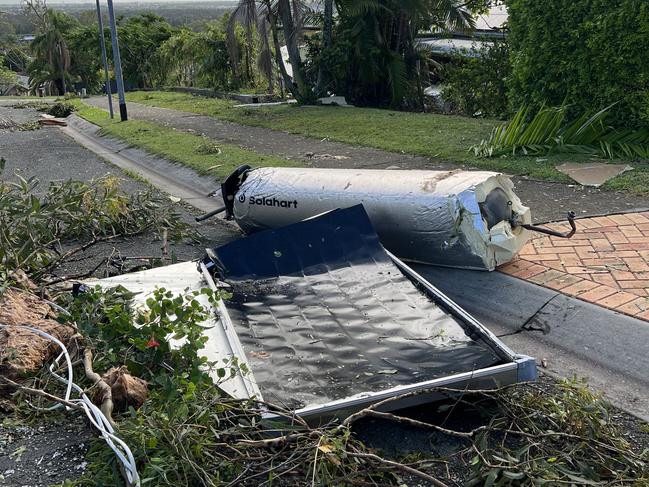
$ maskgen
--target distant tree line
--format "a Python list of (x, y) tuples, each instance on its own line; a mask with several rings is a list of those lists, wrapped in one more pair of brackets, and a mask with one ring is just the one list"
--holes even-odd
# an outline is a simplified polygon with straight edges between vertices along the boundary
[[(178, 27), (159, 16), (149, 13), (120, 18), (118, 24), (125, 82), (130, 88), (155, 88), (173, 85), (228, 90), (287, 92), (302, 103), (312, 102), (318, 97), (336, 94), (357, 105), (419, 110), (428, 107), (423, 89), (435, 81), (444, 85), (443, 96), (455, 110), (467, 115), (507, 118), (522, 105), (533, 106), (568, 104), (573, 114), (602, 109), (607, 104), (618, 103), (611, 112), (617, 119), (614, 124), (636, 127), (646, 126), (649, 116), (649, 3), (641, 0), (547, 0), (505, 0), (510, 14), (507, 39), (479, 49), (478, 56), (461, 56), (440, 66), (416, 39), (421, 31), (442, 35), (450, 31), (471, 34), (476, 13), (484, 12), (499, 0), (320, 0), (317, 10), (304, 0), (239, 0), (235, 9), (216, 20)], [(0, 51), (3, 67), (15, 71), (28, 71), (35, 85), (47, 85), (56, 93), (83, 86), (93, 93), (101, 90), (102, 80), (97, 24), (93, 14), (73, 16), (47, 8), (44, 0), (26, 0), (36, 35), (27, 53), (6, 41), (13, 35), (6, 16), (0, 16)]]
[[(207, 0), (197, 0), (193, 2), (176, 2), (172, 0), (165, 0), (155, 5), (155, 13), (165, 19), (172, 25), (178, 27), (184, 26), (194, 29), (200, 29), (206, 21), (218, 19), (232, 8), (224, 7), (222, 2)], [(34, 33), (36, 27), (33, 16), (16, 0), (16, 5), (0, 5), (0, 38), (5, 27), (15, 34), (20, 36)], [(96, 13), (94, 8), (88, 8), (95, 3), (90, 0), (79, 4), (71, 3), (57, 3), (55, 8), (79, 20), (82, 24), (86, 25), (96, 22)], [(151, 12), (152, 5), (134, 0), (130, 2), (119, 2), (118, 7), (120, 16), (126, 18)]]
[[(151, 88), (169, 85), (191, 86), (227, 90), (247, 89), (274, 92), (285, 90), (302, 103), (332, 93), (346, 96), (352, 103), (400, 108), (423, 108), (423, 91), (428, 73), (428, 56), (415, 42), (419, 30), (446, 29), (469, 31), (473, 26), (473, 13), (485, 9), (491, 2), (487, 0), (413, 0), (406, 2), (391, 0), (323, 0), (323, 9), (315, 10), (302, 0), (240, 0), (237, 8), (217, 21), (203, 23), (200, 30), (174, 26), (156, 14), (144, 14), (120, 19), (118, 24), (125, 82), (133, 88)], [(37, 34), (31, 46), (32, 61), (27, 68), (35, 84), (49, 83), (57, 94), (79, 85), (96, 92), (101, 86), (100, 59), (97, 24), (88, 18), (80, 20), (62, 12), (47, 8), (43, 0), (29, 0)]]
[[(149, 13), (118, 19), (118, 34), (120, 41), (124, 82), (132, 88), (150, 88), (170, 85), (202, 86), (227, 90), (250, 86), (255, 80), (245, 72), (235, 75), (226, 45), (226, 28), (227, 16), (220, 21), (204, 22), (200, 31), (174, 27), (160, 16)], [(103, 84), (103, 79), (98, 25), (95, 16), (94, 22), (82, 22), (78, 19), (61, 11), (49, 8), (44, 3), (30, 2), (31, 16), (35, 26), (35, 37), (26, 50), (14, 43), (14, 49), (25, 54), (22, 58), (23, 66), (16, 66), (18, 72), (23, 70), (29, 73), (33, 87), (46, 87), (49, 93), (58, 94), (85, 88), (91, 93), (101, 91)], [(109, 30), (106, 26), (104, 34), (107, 40), (108, 57), (113, 57)], [(243, 42), (239, 32), (235, 32), (235, 42)]]

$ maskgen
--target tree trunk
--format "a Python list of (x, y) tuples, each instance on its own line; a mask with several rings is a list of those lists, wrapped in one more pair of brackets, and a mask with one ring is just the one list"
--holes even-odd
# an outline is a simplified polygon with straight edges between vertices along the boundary
[(268, 92), (270, 95), (274, 95), (274, 88), (273, 77), (272, 72), (270, 76), (268, 76)]
[(56, 47), (58, 52), (59, 60), (61, 67), (61, 77), (60, 81), (61, 95), (65, 95), (66, 91), (65, 74), (66, 69), (65, 66), (65, 62), (63, 49), (61, 44), (59, 42)]
[(54, 83), (56, 88), (57, 94), (57, 96), (61, 96), (65, 94), (65, 87), (63, 78), (57, 78)]
[[(330, 48), (332, 44), (333, 31), (333, 0), (324, 0), (324, 16), (323, 23), (322, 46), (322, 50), (326, 50)], [(324, 95), (326, 86), (326, 75), (324, 71), (322, 62), (320, 62), (318, 73), (317, 89), (316, 90), (319, 95)]]
[(299, 100), (306, 98), (308, 88), (306, 85), (297, 39), (296, 33), (291, 10), (290, 0), (278, 0), (278, 8), (280, 17), (282, 21), (283, 27), (289, 58), (293, 72), (293, 79), (297, 87), (298, 95), (295, 97)]
[[(271, 14), (269, 8), (269, 20), (275, 53), (275, 58), (281, 77), (284, 82), (284, 87), (290, 91), (297, 98), (298, 94), (297, 89), (287, 72), (284, 65), (281, 53), (281, 49), (277, 27), (277, 18)], [(282, 86), (281, 90), (283, 95), (284, 88)]]
[(268, 35), (268, 29), (266, 25), (269, 21), (269, 16), (268, 14), (262, 19), (258, 20), (257, 26), (262, 48), (259, 53), (258, 64), (259, 69), (267, 79), (268, 83), (268, 94), (274, 94), (274, 86), (273, 79), (274, 75), (272, 65), (272, 52), (270, 46)]
[(331, 47), (332, 43), (333, 19), (333, 0), (324, 0), (324, 9), (323, 32), (323, 47), (327, 48)]

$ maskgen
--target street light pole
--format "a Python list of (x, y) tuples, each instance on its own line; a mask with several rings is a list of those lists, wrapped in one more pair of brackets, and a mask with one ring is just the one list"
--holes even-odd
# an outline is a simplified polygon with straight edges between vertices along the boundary
[(112, 42), (115, 74), (117, 85), (121, 121), (126, 121), (128, 120), (123, 81), (121, 65), (121, 60), (114, 12), (113, 5), (113, 0), (107, 0), (110, 26)]
[(98, 19), (99, 33), (102, 54), (102, 58), (105, 74), (106, 91), (108, 99), (108, 102), (110, 117), (112, 120), (114, 117), (113, 107), (112, 100), (112, 95), (110, 83), (109, 68), (107, 58), (106, 45), (105, 41), (103, 21), (101, 11), (99, 0), (96, 0), (96, 6)]

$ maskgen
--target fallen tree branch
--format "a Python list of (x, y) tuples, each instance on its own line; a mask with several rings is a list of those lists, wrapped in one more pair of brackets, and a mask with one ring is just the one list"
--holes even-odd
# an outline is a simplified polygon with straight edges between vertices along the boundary
[(238, 441), (237, 444), (244, 446), (257, 447), (261, 447), (265, 448), (278, 446), (288, 444), (303, 438), (311, 438), (319, 435), (317, 429), (302, 433), (296, 433), (285, 435), (275, 438), (271, 438), (260, 440), (253, 440), (243, 439)]
[(437, 487), (449, 487), (448, 485), (432, 476), (421, 471), (398, 462), (392, 461), (371, 453), (347, 452), (348, 455), (353, 457), (371, 459), (390, 466), (424, 479), (430, 482)]
[(101, 391), (101, 402), (100, 409), (111, 425), (111, 426), (116, 427), (112, 417), (112, 412), (114, 407), (112, 399), (112, 388), (102, 379), (100, 375), (93, 371), (92, 364), (92, 353), (91, 349), (87, 348), (84, 351), (84, 369), (86, 377), (94, 383)]
[(65, 261), (77, 253), (84, 252), (95, 245), (121, 238), (128, 238), (139, 235), (150, 229), (151, 225), (147, 225), (134, 231), (108, 235), (99, 237), (95, 235), (91, 240), (75, 248), (69, 250), (58, 258), (50, 263), (49, 265), (38, 271), (34, 272), (34, 276), (38, 277), (45, 274)]
[(164, 262), (168, 262), (169, 260), (169, 255), (168, 234), (168, 230), (167, 228), (163, 228), (162, 235), (162, 244), (161, 248), (162, 254), (162, 261)]
[(384, 419), (424, 429), (430, 429), (452, 436), (469, 439), (474, 437), (478, 433), (489, 428), (486, 426), (481, 426), (470, 431), (466, 432), (457, 431), (449, 429), (433, 424), (385, 412), (376, 411), (372, 409), (365, 409), (362, 416), (356, 416), (355, 420), (368, 416)]
[(42, 390), (38, 389), (31, 388), (18, 383), (4, 376), (0, 376), (0, 380), (6, 384), (16, 388), (30, 395), (39, 396), (44, 398), (61, 404), (69, 407), (73, 409), (82, 410), (84, 409), (79, 405), (48, 393)]
[(530, 383), (515, 383), (492, 389), (457, 389), (442, 387), (436, 387), (418, 390), (390, 397), (370, 405), (366, 408), (355, 413), (347, 417), (337, 428), (337, 430), (343, 429), (359, 419), (368, 415), (368, 411), (375, 411), (382, 406), (389, 403), (412, 397), (435, 392), (442, 393), (448, 396), (463, 394), (466, 395), (472, 395), (476, 394), (492, 396), (497, 393), (516, 386), (531, 385)]
[(60, 283), (73, 280), (85, 279), (91, 276), (105, 263), (105, 259), (102, 259), (92, 270), (70, 275), (63, 276), (43, 284), (41, 288), (45, 289)]

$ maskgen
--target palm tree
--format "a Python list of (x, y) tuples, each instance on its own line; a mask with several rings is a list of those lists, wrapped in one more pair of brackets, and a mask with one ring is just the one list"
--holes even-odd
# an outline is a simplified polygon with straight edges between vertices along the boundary
[(256, 0), (240, 0), (237, 6), (230, 16), (227, 27), (227, 42), (235, 77), (239, 77), (240, 73), (239, 58), (240, 60), (239, 45), (235, 34), (236, 24), (243, 24), (246, 41), (244, 45), (244, 61), (246, 78), (252, 79), (251, 58), (254, 45), (254, 35), (258, 22), (257, 4)]
[[(324, 0), (323, 24), (322, 41), (322, 49), (326, 50), (331, 48), (333, 39), (333, 0)], [(327, 83), (324, 63), (320, 63), (318, 70), (318, 75), (316, 91), (319, 95), (325, 95), (325, 87)]]
[(71, 63), (70, 53), (63, 33), (68, 30), (72, 24), (71, 19), (66, 15), (60, 12), (52, 10), (47, 10), (44, 17), (43, 29), (35, 38), (32, 42), (31, 46), (36, 58), (41, 63), (37, 63), (41, 74), (48, 72), (60, 95), (65, 94), (66, 90), (66, 77), (68, 77)]
[[(420, 66), (425, 56), (418, 50), (415, 40), (417, 32), (421, 29), (437, 29), (468, 30), (473, 27), (473, 20), (469, 7), (474, 8), (489, 4), (490, 0), (334, 0), (324, 0), (323, 45), (325, 49), (333, 45), (333, 16), (334, 4), (338, 13), (339, 24), (336, 30), (352, 43), (353, 52), (348, 53), (348, 87), (361, 102), (401, 106), (407, 90), (414, 86), (421, 104), (423, 103)], [(288, 88), (298, 100), (306, 100), (312, 96), (312, 89), (308, 84), (299, 48), (305, 6), (303, 0), (259, 0), (260, 9), (255, 0), (239, 0), (238, 8), (232, 14), (228, 37), (231, 52), (235, 53), (234, 25), (238, 22), (244, 26), (248, 43), (252, 42), (255, 24), (262, 39), (261, 56), (258, 65), (267, 77), (270, 72), (270, 48), (267, 37), (270, 27), (277, 66)], [(278, 29), (279, 24), (282, 29), (293, 74), (292, 78), (287, 75), (281, 55)], [(318, 81), (314, 92), (321, 93), (326, 91), (327, 81), (322, 64), (318, 73)]]
[(299, 49), (298, 42), (300, 34), (300, 28), (301, 20), (297, 18), (296, 0), (292, 7), (290, 0), (277, 0), (278, 13), (281, 20), (290, 63), (293, 71), (293, 80), (297, 89), (294, 94), (299, 101), (308, 97), (308, 88), (306, 84), (306, 79)]
[(338, 0), (336, 5), (345, 35), (352, 43), (349, 71), (355, 96), (361, 103), (386, 104), (396, 107), (402, 104), (407, 90), (414, 86), (419, 93), (418, 100), (422, 99), (419, 67), (424, 59), (416, 44), (416, 34), (422, 29), (470, 30), (474, 24), (471, 13), (461, 0)]
[[(227, 31), (228, 47), (235, 73), (238, 69), (239, 52), (235, 34), (235, 27), (238, 22), (244, 27), (246, 37), (247, 49), (252, 45), (256, 28), (261, 47), (257, 61), (257, 66), (268, 80), (269, 84), (269, 89), (272, 93), (272, 72), (273, 50), (276, 64), (285, 85), (298, 100), (308, 91), (298, 45), (301, 34), (303, 13), (306, 8), (302, 0), (241, 0), (231, 15)], [(289, 55), (289, 61), (293, 69), (293, 79), (288, 75), (281, 55), (278, 26), (280, 19)], [(269, 30), (272, 37), (272, 50), (269, 38)]]
[(287, 71), (282, 58), (280, 42), (279, 39), (277, 11), (277, 3), (271, 0), (262, 0), (264, 14), (267, 20), (270, 30), (272, 38), (275, 57), (275, 63), (277, 66), (283, 83), (295, 97), (297, 89), (295, 86), (291, 77)]

